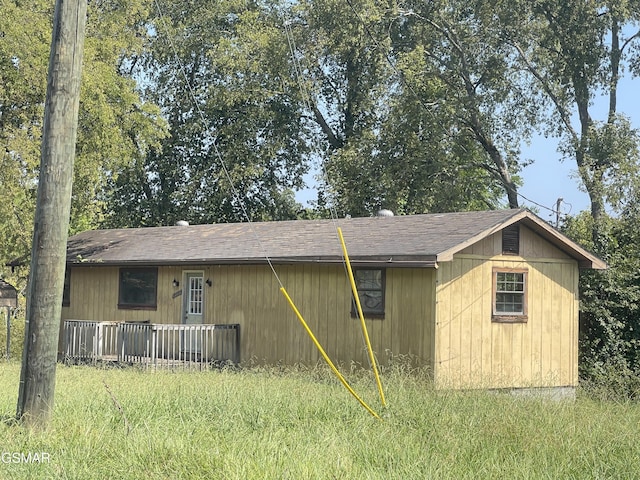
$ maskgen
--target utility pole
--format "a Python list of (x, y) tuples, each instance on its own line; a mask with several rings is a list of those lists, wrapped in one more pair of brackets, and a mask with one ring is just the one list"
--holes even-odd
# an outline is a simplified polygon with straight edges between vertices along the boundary
[(38, 190), (35, 218), (28, 290), (25, 335), (17, 410), (17, 417), (27, 426), (38, 429), (47, 428), (53, 408), (56, 365), (66, 258), (66, 246), (68, 235), (80, 89), (87, 6), (87, 0), (56, 0), (45, 106)]
[(555, 227), (558, 228), (559, 228), (560, 220), (560, 210), (563, 200), (563, 198), (561, 197), (557, 199), (556, 206), (556, 211), (555, 209), (556, 216)]

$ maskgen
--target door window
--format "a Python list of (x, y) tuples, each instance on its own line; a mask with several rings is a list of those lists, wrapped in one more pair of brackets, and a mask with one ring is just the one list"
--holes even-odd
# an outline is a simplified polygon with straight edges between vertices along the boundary
[(187, 313), (190, 315), (194, 314), (197, 315), (201, 315), (203, 306), (203, 276), (189, 276), (189, 287)]

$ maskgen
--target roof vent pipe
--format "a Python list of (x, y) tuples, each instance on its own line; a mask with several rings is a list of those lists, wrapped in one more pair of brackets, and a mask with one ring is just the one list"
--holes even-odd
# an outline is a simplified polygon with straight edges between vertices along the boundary
[(380, 217), (393, 217), (394, 215), (394, 213), (390, 210), (386, 209), (382, 209), (377, 212), (377, 216)]
[(175, 224), (175, 226), (189, 226), (189, 222), (184, 220), (178, 220)]

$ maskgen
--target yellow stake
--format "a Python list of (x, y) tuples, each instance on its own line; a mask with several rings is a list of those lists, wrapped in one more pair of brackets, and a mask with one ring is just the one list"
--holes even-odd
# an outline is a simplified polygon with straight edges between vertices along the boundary
[(370, 360), (371, 366), (373, 370), (381, 401), (383, 407), (386, 407), (386, 403), (382, 386), (379, 376), (378, 370), (374, 355), (369, 338), (365, 321), (354, 277), (341, 228), (339, 226), (337, 229), (341, 244), (346, 265), (357, 310), (360, 320), (362, 329)]
[(373, 416), (378, 419), (380, 419), (377, 413), (370, 408), (356, 393), (340, 373), (337, 369), (315, 337), (283, 286), (280, 290), (287, 300), (292, 309), (324, 359), (344, 386), (359, 403)]

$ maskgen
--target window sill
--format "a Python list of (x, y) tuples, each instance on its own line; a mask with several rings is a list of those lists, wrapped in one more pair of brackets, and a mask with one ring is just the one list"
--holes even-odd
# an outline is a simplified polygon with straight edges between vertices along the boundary
[[(363, 314), (365, 318), (365, 320), (384, 320), (386, 314), (382, 313), (371, 313), (363, 312)], [(359, 319), (359, 316), (357, 312), (351, 312), (351, 318), (355, 319)]]
[(157, 310), (157, 305), (142, 305), (122, 304), (118, 304), (118, 306), (117, 306), (119, 310), (153, 310), (153, 311)]
[(498, 315), (494, 314), (492, 317), (492, 323), (528, 323), (528, 315)]

